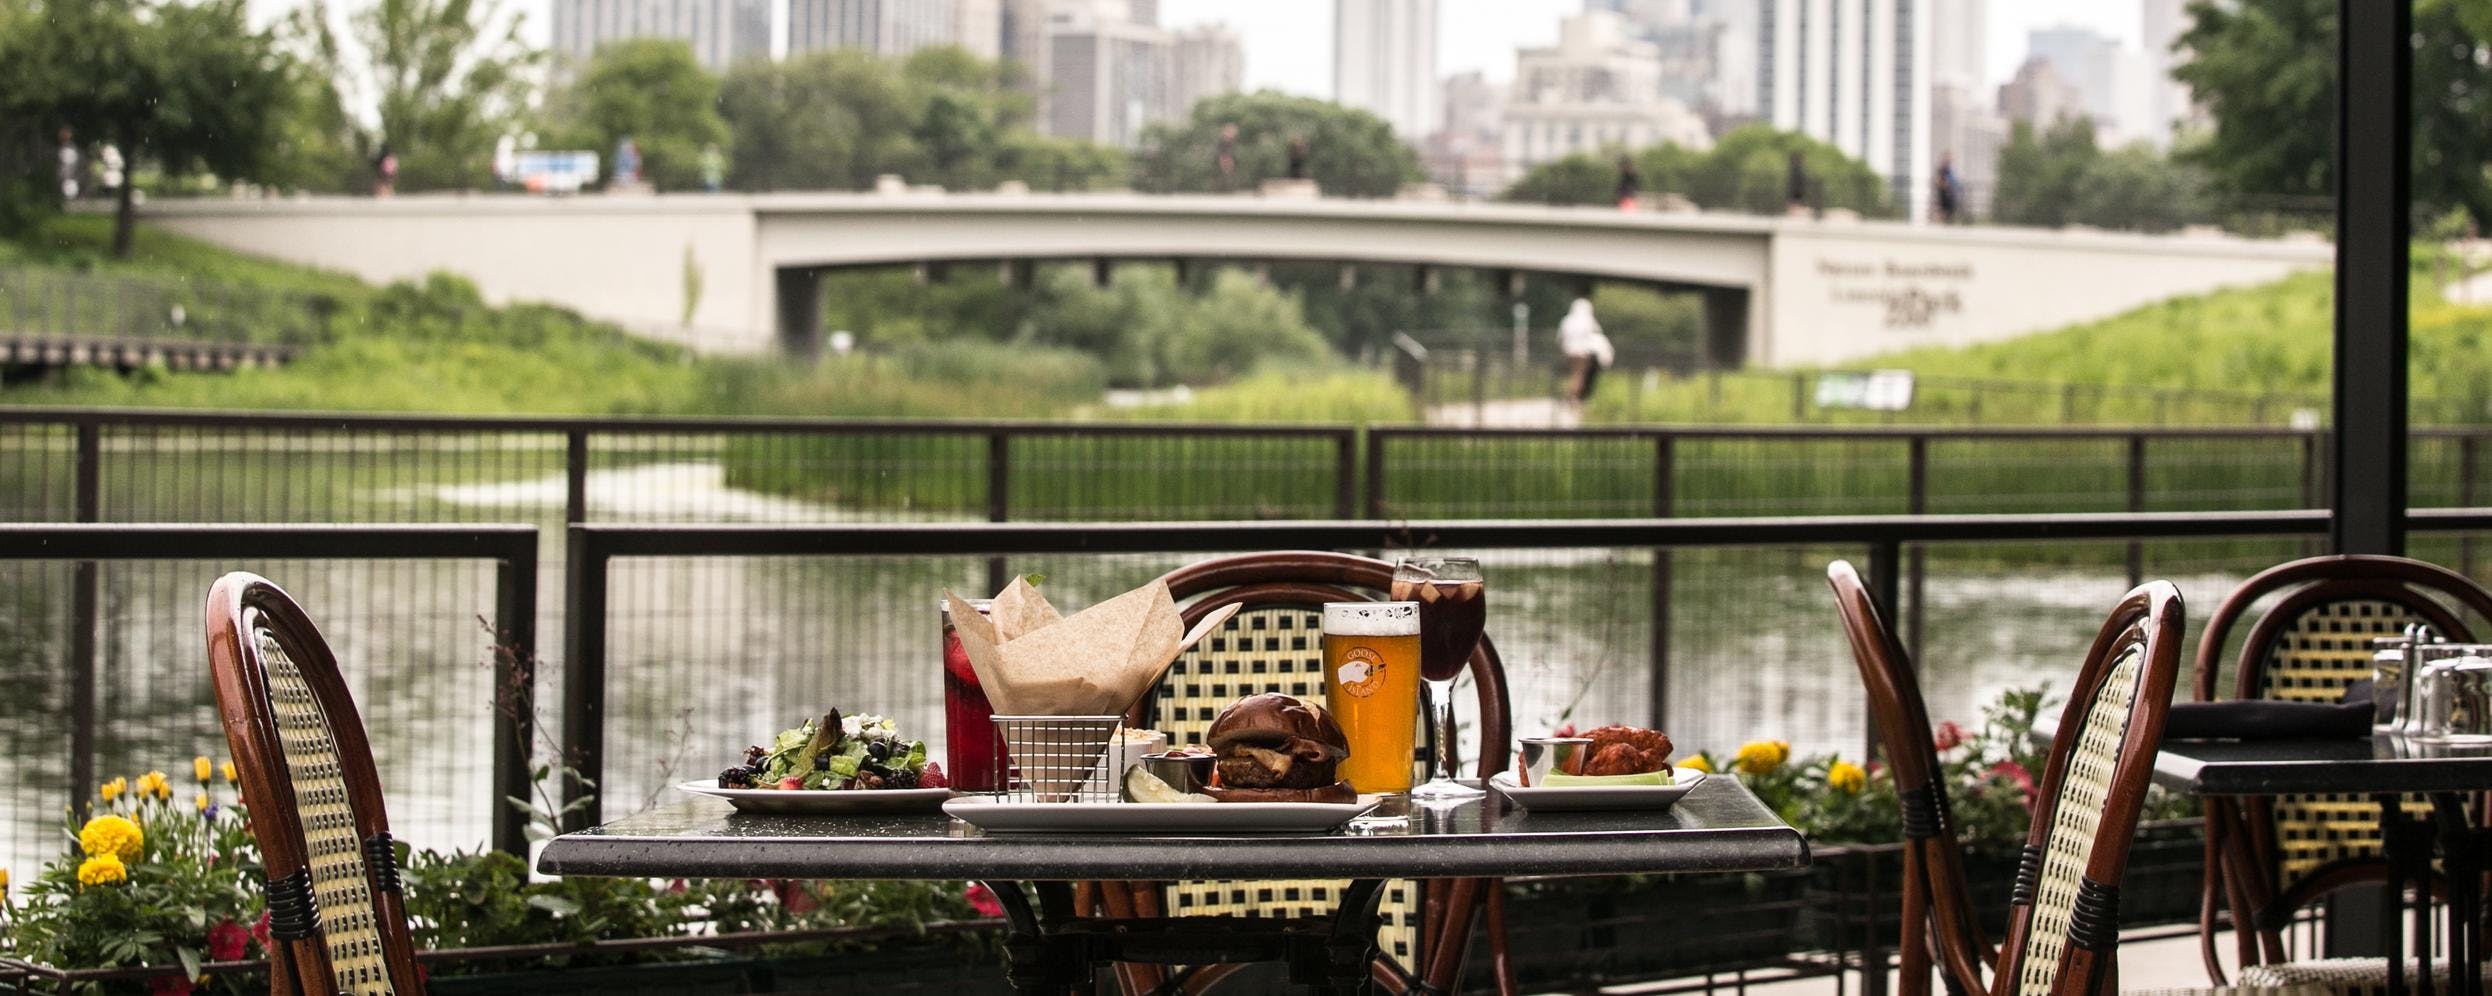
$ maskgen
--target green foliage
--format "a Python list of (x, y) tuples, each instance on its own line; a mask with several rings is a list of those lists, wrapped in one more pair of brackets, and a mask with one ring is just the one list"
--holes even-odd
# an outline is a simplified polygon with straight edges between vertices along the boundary
[[(1819, 140), (1759, 124), (1743, 126), (1721, 137), (1710, 150), (1698, 152), (1667, 143), (1633, 151), (1646, 195), (1680, 194), (1704, 209), (1765, 214), (1780, 214), (1788, 208), (1790, 157), (1798, 152), (1812, 189), (1813, 207), (1852, 210), (1868, 217), (1889, 214), (1889, 183), (1866, 164)], [(1615, 155), (1580, 154), (1538, 165), (1501, 195), (1502, 200), (1563, 205), (1615, 205), (1618, 172)]]
[[(648, 880), (579, 876), (532, 882), (525, 860), (499, 851), (459, 851), (443, 853), (397, 845), (411, 932), (418, 947), (429, 950), (551, 943), (583, 944), (600, 940), (670, 936), (681, 931), (688, 912), (683, 894), (661, 890)], [(580, 965), (595, 959), (574, 955), (549, 959), (556, 966)], [(628, 955), (603, 960), (634, 960)]]
[(2107, 152), (2098, 149), (2091, 120), (2070, 117), (2038, 131), (2028, 122), (2017, 122), (1998, 156), (1998, 182), (1992, 207), (1993, 220), (2006, 224), (2054, 227), (2076, 224), (2104, 228), (2162, 232), (2205, 220), (2210, 214), (2204, 202), (2204, 176), (2192, 165), (2170, 159), (2142, 143)]
[[(2208, 171), (2218, 191), (2246, 206), (2283, 203), (2325, 204), (2333, 194), (2334, 143), (2328, 123), (2335, 119), (2337, 26), (2335, 0), (2192, 0), (2189, 27), (2175, 45), (2187, 60), (2172, 72), (2208, 110), (2215, 126), (2190, 156)], [(2463, 207), (2481, 227), (2492, 228), (2492, 178), (2484, 167), (2492, 158), (2492, 130), (2484, 126), (2492, 111), (2492, 16), (2480, 0), (2429, 0), (2415, 5), (2413, 201), (2428, 214)]]
[[(0, 953), (45, 965), (96, 968), (179, 965), (194, 978), (204, 963), (261, 954), (249, 928), (261, 914), (260, 883), (265, 879), (247, 819), (228, 786), (211, 789), (208, 778), (174, 798), (175, 791), (160, 771), (137, 779), (115, 778), (89, 806), (90, 821), (129, 820), (139, 826), (142, 840), (135, 857), (115, 853), (117, 875), (101, 874), (103, 847), (91, 851), (79, 841), (87, 820), (70, 817), (63, 831), (71, 843), (63, 855), (45, 864), (23, 888), (24, 902), (14, 903), (0, 889)], [(234, 979), (210, 979), (216, 991), (250, 991)], [(81, 868), (95, 869), (92, 878), (82, 882)], [(220, 805), (208, 805), (210, 792), (222, 798)]]
[[(1134, 162), (1133, 186), (1145, 192), (1229, 192), (1255, 189), (1262, 181), (1286, 177), (1291, 142), (1306, 141), (1308, 175), (1326, 195), (1340, 197), (1388, 197), (1422, 176), (1415, 154), (1380, 117), (1324, 100), (1264, 91), (1223, 95), (1200, 100), (1182, 122), (1155, 124), (1146, 129)], [(1218, 151), (1224, 127), (1235, 125), (1234, 172), (1224, 176), (1218, 168)]]
[(1033, 103), (1008, 65), (983, 60), (956, 48), (924, 49), (897, 63), (857, 49), (828, 50), (777, 62), (754, 60), (729, 71), (718, 103), (733, 137), (736, 160), (729, 182), (740, 189), (864, 189), (885, 173), (956, 189), (981, 189), (1005, 179), (1022, 179), (1036, 190), (1080, 190), (1103, 185), (1122, 169), (1119, 154), (1077, 142), (1039, 137), (1028, 130)]
[[(520, 16), (508, 13), (494, 0), (377, 0), (350, 16), (356, 39), (369, 60), (368, 75), (376, 81), (379, 134), (372, 146), (395, 154), (399, 163), (398, 190), (475, 189), (491, 186), (492, 150), (501, 136), (515, 132), (533, 89), (531, 81), (543, 55), (524, 42)], [(330, 22), (326, 0), (309, 0), (305, 21), (325, 35)], [(354, 79), (366, 74), (335, 65), (329, 67), (332, 80)], [(337, 52), (333, 39), (323, 50)]]
[(552, 131), (541, 144), (559, 148), (597, 149), (610, 179), (614, 164), (610, 153), (623, 138), (632, 139), (642, 159), (641, 175), (660, 190), (690, 190), (702, 187), (702, 150), (728, 141), (726, 124), (717, 111), (720, 81), (701, 67), (687, 42), (652, 38), (622, 41), (602, 47), (590, 58), (576, 83), (550, 96), (544, 113)]
[(132, 192), (139, 166), (150, 165), (168, 182), (201, 173), (231, 180), (257, 180), (269, 173), (277, 136), (276, 123), (292, 113), (293, 76), (269, 32), (250, 29), (243, 0), (176, 3), (159, 0), (92, 0), (76, 3), (53, 3), (0, 18), (1, 116), (70, 130), (88, 150), (110, 142), (128, 159), (131, 180), (121, 186), (115, 252), (126, 252), (134, 220)]
[(1119, 416), (1132, 419), (1191, 422), (1293, 422), (1379, 425), (1416, 422), (1420, 414), (1415, 400), (1389, 377), (1379, 373), (1277, 365), (1227, 384), (1191, 392), (1183, 401), (1122, 410)]

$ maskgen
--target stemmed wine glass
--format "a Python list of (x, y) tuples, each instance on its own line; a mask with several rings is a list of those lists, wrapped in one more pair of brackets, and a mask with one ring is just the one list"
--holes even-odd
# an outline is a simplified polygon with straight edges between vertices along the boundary
[(1433, 779), (1412, 790), (1411, 797), (1423, 801), (1460, 801), (1482, 796), (1485, 791), (1455, 780), (1455, 737), (1452, 694), (1456, 678), (1465, 670), (1482, 636), (1485, 620), (1485, 590), (1477, 559), (1469, 557), (1404, 558), (1398, 562), (1391, 587), (1392, 600), (1418, 603), (1421, 643), (1421, 674), (1433, 707)]

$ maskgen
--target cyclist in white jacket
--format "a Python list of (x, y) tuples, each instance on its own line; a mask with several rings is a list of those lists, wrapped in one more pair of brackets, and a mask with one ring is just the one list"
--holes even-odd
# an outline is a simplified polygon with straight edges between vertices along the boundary
[(1573, 301), (1568, 313), (1559, 325), (1560, 347), (1570, 366), (1567, 401), (1571, 407), (1578, 408), (1591, 396), (1600, 372), (1615, 362), (1614, 347), (1594, 317), (1591, 301), (1580, 296)]

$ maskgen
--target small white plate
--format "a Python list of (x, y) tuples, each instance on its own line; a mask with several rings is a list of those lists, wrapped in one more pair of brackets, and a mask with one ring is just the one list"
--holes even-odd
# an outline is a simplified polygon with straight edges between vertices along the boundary
[(1680, 768), (1674, 770), (1675, 784), (1665, 785), (1523, 787), (1517, 783), (1512, 772), (1499, 772), (1490, 779), (1490, 786), (1511, 801), (1527, 810), (1551, 812), (1617, 810), (1666, 810), (1708, 776), (1703, 772)]
[(1073, 803), (1003, 802), (989, 796), (965, 795), (942, 804), (944, 812), (988, 832), (1127, 833), (1187, 834), (1302, 833), (1328, 831), (1376, 807), (1379, 797), (1365, 794), (1353, 803), (1242, 802), (1182, 803)]
[(713, 781), (686, 781), (676, 787), (687, 793), (726, 799), (742, 812), (781, 814), (864, 814), (934, 811), (954, 793), (947, 788), (860, 790), (797, 790), (725, 789), (717, 787)]

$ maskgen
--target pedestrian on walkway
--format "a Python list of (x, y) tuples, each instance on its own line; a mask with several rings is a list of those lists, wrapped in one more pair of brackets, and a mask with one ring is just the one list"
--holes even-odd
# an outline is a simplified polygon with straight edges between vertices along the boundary
[(73, 201), (79, 197), (81, 174), (80, 155), (74, 141), (73, 132), (70, 128), (64, 127), (59, 130), (57, 152), (57, 178), (62, 200)]
[(1592, 304), (1585, 296), (1573, 300), (1569, 312), (1559, 324), (1560, 347), (1569, 364), (1567, 403), (1570, 410), (1579, 412), (1583, 403), (1592, 396), (1601, 371), (1615, 362), (1614, 347), (1594, 317)]
[(1936, 173), (1933, 178), (1933, 200), (1935, 220), (1942, 224), (1952, 225), (1958, 223), (1961, 206), (1962, 186), (1952, 160), (1952, 152), (1942, 156)]
[(1309, 167), (1310, 145), (1306, 136), (1293, 137), (1288, 146), (1287, 163), (1288, 179), (1301, 181), (1309, 179)]
[(1226, 192), (1235, 189), (1236, 155), (1239, 128), (1233, 121), (1222, 125), (1216, 141), (1215, 154), (1216, 183), (1219, 190)]
[(1788, 154), (1786, 183), (1787, 213), (1795, 215), (1808, 214), (1811, 184), (1803, 153), (1795, 148)]
[(1617, 159), (1618, 176), (1616, 199), (1620, 211), (1635, 212), (1639, 207), (1642, 182), (1639, 169), (1632, 154), (1623, 153)]

